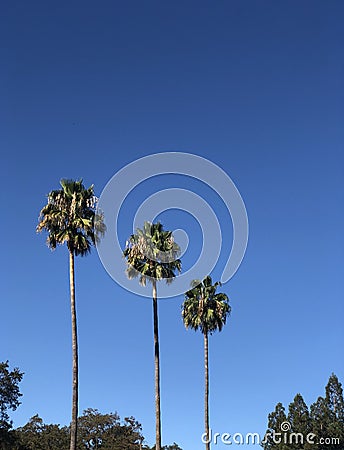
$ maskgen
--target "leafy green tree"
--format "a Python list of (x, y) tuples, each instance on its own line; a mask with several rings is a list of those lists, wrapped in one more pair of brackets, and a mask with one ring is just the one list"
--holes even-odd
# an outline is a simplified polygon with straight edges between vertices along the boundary
[(127, 445), (126, 449), (130, 450), (139, 449), (141, 450), (143, 441), (144, 441), (144, 437), (142, 434), (142, 425), (132, 416), (124, 418), (124, 423), (122, 426), (122, 431), (124, 431), (124, 437), (127, 441)]
[(96, 409), (89, 408), (83, 412), (83, 414), (79, 419), (79, 449), (96, 450), (100, 449), (105, 450), (139, 450), (144, 438), (142, 434), (142, 425), (133, 417), (125, 417), (122, 424), (119, 415), (116, 413), (102, 414)]
[(42, 437), (44, 426), (43, 420), (36, 414), (35, 416), (31, 417), (28, 423), (22, 427), (18, 428), (16, 431), (21, 446), (28, 450), (44, 450), (44, 445)]
[(50, 424), (44, 424), (43, 419), (36, 415), (34, 415), (26, 425), (16, 430), (17, 442), (18, 450), (67, 450), (69, 441), (69, 428), (67, 427), (60, 428), (60, 425)]
[(281, 402), (276, 405), (276, 406), (274, 411), (268, 415), (268, 429), (265, 435), (262, 447), (266, 450), (288, 450), (289, 448), (284, 441), (284, 436), (287, 435), (288, 437), (288, 433), (282, 431), (283, 427), (282, 424), (287, 423), (287, 417), (285, 413), (285, 409)]
[(142, 230), (138, 228), (136, 234), (132, 234), (128, 240), (123, 254), (127, 261), (127, 275), (130, 280), (139, 276), (139, 281), (142, 285), (146, 285), (147, 281), (151, 282), (152, 286), (153, 307), (154, 339), (155, 377), (155, 399), (156, 421), (156, 450), (161, 450), (161, 420), (160, 397), (160, 365), (159, 346), (157, 281), (164, 280), (168, 283), (172, 283), (177, 271), (181, 272), (181, 261), (177, 258), (180, 254), (180, 248), (175, 242), (171, 231), (165, 231), (162, 224), (160, 222), (153, 224), (149, 222), (145, 222)]
[[(122, 422), (117, 413), (102, 414), (96, 409), (89, 408), (83, 412), (82, 416), (78, 418), (78, 441), (77, 446), (78, 450), (140, 450), (144, 439), (141, 424), (133, 417), (126, 417)], [(69, 446), (70, 427), (62, 427), (52, 424), (45, 424), (39, 416), (35, 414), (26, 425), (15, 430), (15, 435), (16, 439), (13, 445), (7, 450), (67, 450)]]
[[(344, 447), (344, 410), (343, 391), (342, 386), (336, 375), (332, 374), (330, 377), (325, 390), (325, 397), (319, 397), (315, 403), (310, 406), (311, 416), (312, 432), (317, 436), (317, 445), (312, 447), (315, 450), (338, 450)], [(339, 440), (339, 445), (336, 440)]]
[(0, 429), (8, 430), (12, 427), (12, 423), (9, 418), (8, 410), (16, 410), (20, 404), (19, 398), (22, 396), (19, 389), (19, 384), (22, 380), (23, 376), (23, 372), (20, 372), (19, 368), (14, 368), (11, 372), (9, 369), (9, 361), (0, 363)]
[(218, 286), (222, 286), (220, 282), (212, 283), (211, 276), (206, 276), (203, 281), (196, 280), (192, 282), (192, 289), (185, 293), (185, 299), (182, 308), (182, 316), (186, 328), (191, 328), (195, 330), (200, 330), (204, 337), (204, 353), (205, 375), (205, 424), (206, 450), (210, 450), (209, 425), (209, 375), (208, 352), (208, 336), (217, 330), (221, 331), (231, 310), (228, 297), (225, 293), (216, 293)]
[(324, 439), (328, 435), (328, 431), (330, 420), (329, 413), (326, 402), (325, 398), (319, 396), (317, 401), (312, 404), (310, 408), (310, 418), (311, 422), (312, 432), (316, 437), (316, 443), (313, 447), (314, 450), (322, 450), (326, 448), (326, 444), (320, 444), (320, 440)]
[(90, 252), (91, 248), (96, 242), (101, 234), (105, 233), (105, 226), (103, 222), (102, 217), (96, 214), (96, 206), (97, 200), (94, 194), (93, 185), (86, 189), (81, 180), (77, 181), (62, 179), (60, 182), (62, 189), (51, 191), (48, 195), (48, 201), (41, 211), (37, 228), (37, 232), (45, 231), (48, 233), (47, 242), (48, 247), (54, 249), (59, 245), (66, 243), (69, 254), (70, 289), (71, 314), (72, 328), (73, 375), (72, 396), (72, 414), (70, 440), (70, 450), (76, 450), (77, 438), (78, 394), (78, 350), (76, 304), (75, 297), (74, 257), (79, 255), (84, 256)]
[(111, 414), (102, 415), (97, 409), (89, 408), (84, 411), (82, 416), (78, 419), (79, 439), (82, 443), (82, 448), (93, 449), (97, 449), (102, 447), (104, 436), (106, 432), (119, 424), (119, 416), (116, 414), (109, 413)]
[[(284, 406), (280, 403), (277, 404), (275, 411), (268, 416), (268, 428), (265, 439), (262, 446), (266, 450), (344, 450), (344, 407), (343, 392), (341, 384), (336, 376), (332, 374), (326, 387), (326, 393), (325, 397), (318, 397), (317, 401), (312, 404), (309, 410), (301, 395), (297, 394), (292, 402), (289, 406), (288, 416), (286, 416)], [(284, 421), (288, 428), (290, 425), (290, 430), (286, 431), (283, 425)]]
[(0, 448), (4, 449), (13, 442), (13, 435), (9, 431), (12, 427), (12, 422), (7, 411), (11, 410), (13, 411), (17, 409), (21, 402), (19, 400), (22, 395), (19, 388), (19, 384), (22, 380), (23, 374), (17, 367), (12, 370), (9, 369), (9, 361), (0, 362)]
[(329, 379), (328, 383), (325, 389), (326, 394), (325, 399), (326, 404), (328, 412), (329, 419), (329, 423), (328, 432), (331, 437), (339, 438), (342, 446), (344, 447), (344, 408), (343, 391), (342, 386), (335, 374), (332, 374)]
[(289, 406), (289, 411), (287, 419), (291, 426), (291, 430), (292, 434), (288, 443), (290, 449), (296, 450), (300, 450), (304, 449), (307, 450), (312, 448), (312, 444), (307, 442), (307, 436), (311, 431), (311, 426), (309, 413), (308, 408), (301, 394), (297, 394), (294, 399), (294, 400)]

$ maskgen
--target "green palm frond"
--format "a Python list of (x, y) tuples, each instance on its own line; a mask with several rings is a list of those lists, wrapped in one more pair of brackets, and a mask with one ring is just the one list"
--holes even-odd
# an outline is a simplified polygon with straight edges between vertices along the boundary
[(202, 282), (198, 280), (193, 280), (191, 284), (191, 289), (185, 293), (185, 298), (182, 307), (182, 316), (186, 328), (191, 328), (195, 330), (199, 330), (203, 333), (212, 333), (217, 330), (221, 331), (231, 310), (228, 297), (225, 293), (216, 293), (217, 288), (222, 285), (219, 281), (213, 284), (210, 276), (206, 276)]
[(147, 281), (164, 279), (167, 283), (171, 283), (175, 277), (177, 272), (181, 272), (181, 262), (178, 258), (181, 252), (178, 244), (174, 242), (172, 231), (165, 231), (161, 222), (152, 223), (145, 221), (142, 229), (137, 229), (135, 234), (130, 235), (122, 254), (126, 258), (128, 266), (127, 273), (128, 276), (134, 270), (141, 274), (140, 283), (145, 285)]
[(51, 249), (55, 249), (59, 245), (66, 243), (68, 249), (76, 255), (83, 256), (90, 252), (92, 245), (99, 241), (100, 237), (105, 233), (106, 229), (102, 214), (96, 212), (97, 199), (94, 194), (93, 185), (86, 189), (82, 183), (82, 179), (76, 181), (72, 180), (62, 179), (60, 183), (62, 189), (51, 191), (48, 195), (48, 203), (40, 210), (39, 222), (37, 228), (37, 232), (45, 231), (48, 233), (47, 240), (47, 244)]

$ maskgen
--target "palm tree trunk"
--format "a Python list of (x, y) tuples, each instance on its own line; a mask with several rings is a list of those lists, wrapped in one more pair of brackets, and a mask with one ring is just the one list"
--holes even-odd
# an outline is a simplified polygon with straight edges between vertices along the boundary
[(78, 406), (78, 353), (77, 330), (76, 308), (75, 297), (75, 289), (74, 266), (74, 254), (71, 250), (69, 254), (70, 272), (70, 289), (71, 311), (72, 337), (72, 354), (73, 360), (72, 377), (73, 381), (72, 386), (72, 415), (70, 437), (70, 450), (76, 450), (77, 442), (77, 428)]
[(153, 288), (153, 310), (154, 332), (154, 346), (155, 368), (155, 398), (156, 420), (156, 443), (155, 450), (161, 450), (161, 421), (160, 398), (160, 368), (159, 345), (158, 320), (158, 314), (157, 293), (156, 280), (153, 280), (152, 284)]
[(204, 331), (204, 352), (205, 374), (205, 427), (206, 445), (205, 443), (206, 450), (210, 450), (210, 446), (209, 423), (209, 374), (208, 351), (208, 333)]

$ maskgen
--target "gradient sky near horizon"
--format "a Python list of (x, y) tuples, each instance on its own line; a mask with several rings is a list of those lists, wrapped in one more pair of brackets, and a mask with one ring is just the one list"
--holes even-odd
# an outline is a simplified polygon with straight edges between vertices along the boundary
[[(267, 416), (280, 400), (286, 407), (300, 391), (308, 405), (317, 399), (333, 371), (344, 382), (343, 277), (344, 188), (343, 157), (344, 2), (340, 1), (204, 1), (164, 2), (20, 1), (3, 1), (0, 7), (1, 62), (0, 87), (2, 200), (3, 208), (2, 230), (0, 358), (24, 371), (22, 405), (11, 416), (16, 427), (23, 425), (37, 412), (47, 423), (67, 424), (70, 419), (71, 385), (71, 354), (67, 251), (62, 247), (51, 253), (45, 245), (45, 237), (35, 235), (38, 214), (50, 190), (56, 189), (61, 178), (83, 178), (87, 186), (93, 183), (99, 196), (110, 178), (127, 164), (149, 154), (173, 151), (197, 154), (217, 164), (232, 178), (244, 199), (249, 218), (250, 234), (246, 256), (237, 274), (221, 288), (231, 298), (232, 314), (224, 330), (210, 338), (210, 420), (213, 433), (266, 432)], [(88, 257), (75, 261), (80, 354), (80, 411), (92, 406), (103, 412), (117, 411), (121, 416), (134, 415), (142, 424), (147, 444), (154, 444), (154, 397), (152, 315), (151, 302), (124, 290), (108, 276), (95, 251)], [(203, 336), (184, 329), (180, 315), (181, 296), (159, 301), (160, 325), (163, 444), (177, 443), (185, 450), (202, 449), (203, 417)], [(225, 220), (222, 201), (202, 184), (172, 175), (147, 180), (129, 197), (122, 217), (129, 225), (140, 202), (149, 194), (171, 186), (193, 189), (214, 208), (224, 233), (224, 249), (231, 245), (231, 228)], [(200, 228), (186, 213), (169, 211), (162, 217), (166, 229), (174, 229), (181, 223), (190, 234), (188, 257), (192, 260), (202, 246)], [(220, 263), (212, 274), (215, 280), (221, 276)]]

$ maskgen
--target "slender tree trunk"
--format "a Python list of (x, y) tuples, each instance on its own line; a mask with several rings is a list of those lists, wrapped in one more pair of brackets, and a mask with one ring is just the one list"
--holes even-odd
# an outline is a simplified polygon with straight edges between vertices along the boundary
[(205, 443), (206, 450), (210, 450), (210, 445), (209, 422), (209, 373), (208, 350), (208, 334), (206, 331), (204, 334), (204, 353), (205, 375), (205, 418), (204, 416), (205, 422), (205, 423), (206, 445)]
[(78, 353), (77, 330), (76, 308), (75, 297), (75, 289), (74, 266), (74, 253), (70, 252), (69, 256), (70, 268), (70, 288), (71, 310), (72, 336), (72, 355), (73, 359), (72, 372), (72, 415), (70, 435), (70, 450), (76, 450), (77, 442), (77, 428), (78, 406)]
[(159, 345), (158, 320), (158, 314), (157, 293), (156, 280), (153, 280), (152, 284), (153, 286), (153, 310), (154, 332), (154, 346), (155, 368), (155, 398), (156, 420), (156, 450), (161, 450), (161, 421), (160, 398), (160, 368)]

